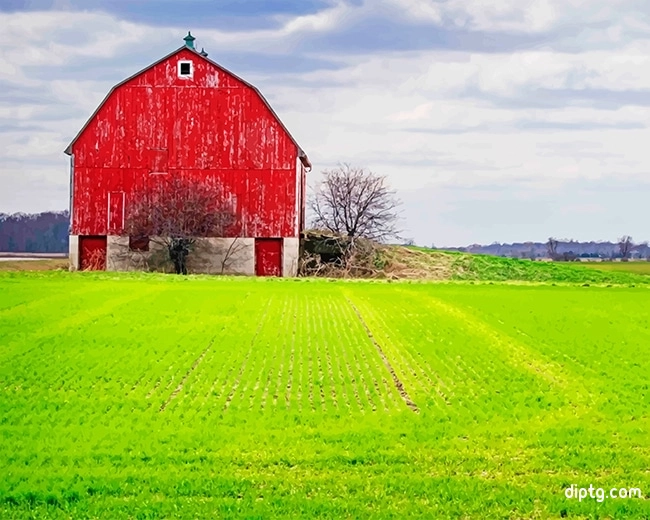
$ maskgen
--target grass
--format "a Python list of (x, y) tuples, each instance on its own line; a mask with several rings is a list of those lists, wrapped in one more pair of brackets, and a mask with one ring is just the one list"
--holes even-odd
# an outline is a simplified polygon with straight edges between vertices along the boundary
[(648, 518), (648, 500), (569, 500), (563, 495), (565, 487), (638, 487), (650, 495), (649, 389), (650, 355), (649, 290), (645, 287), (617, 287), (387, 282), (190, 277), (137, 273), (4, 272), (0, 280), (0, 518), (163, 518), (406, 518)]
[(541, 262), (483, 255), (465, 255), (457, 258), (453, 265), (455, 269), (452, 279), (505, 281), (510, 280), (545, 282), (616, 284), (627, 284), (634, 283), (645, 284), (650, 283), (650, 279), (641, 275), (624, 271), (601, 271), (588, 268), (579, 263)]
[[(454, 252), (446, 252), (415, 247), (404, 247), (396, 246), (389, 250), (388, 255), (397, 278), (421, 278), (484, 281), (512, 281), (603, 284), (650, 284), (650, 278), (642, 275), (649, 273), (648, 266), (617, 269), (614, 263), (606, 264), (602, 270), (593, 269), (597, 264), (554, 262), (543, 262), (486, 255), (477, 255)], [(606, 269), (607, 265), (613, 265), (612, 269)]]
[(633, 262), (586, 262), (584, 265), (589, 268), (613, 272), (619, 272), (632, 273), (640, 275), (650, 275), (650, 262), (646, 261), (635, 261)]
[[(614, 284), (649, 284), (650, 262), (627, 262), (577, 263), (543, 262), (498, 257), (487, 255), (473, 255), (455, 252), (446, 252), (416, 247), (392, 246), (385, 253), (387, 265), (385, 272), (386, 277), (394, 279), (427, 280), (505, 281), (565, 283)], [(68, 270), (68, 259), (45, 259), (25, 261), (0, 261), (0, 271)]]

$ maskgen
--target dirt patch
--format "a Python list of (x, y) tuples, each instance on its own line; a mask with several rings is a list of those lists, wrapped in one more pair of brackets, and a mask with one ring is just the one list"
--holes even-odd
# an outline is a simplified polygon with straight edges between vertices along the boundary
[(0, 271), (38, 271), (61, 270), (68, 270), (69, 266), (69, 263), (67, 259), (49, 259), (27, 260), (4, 260), (0, 262)]
[(394, 385), (405, 402), (408, 408), (414, 412), (419, 414), (419, 408), (411, 399), (406, 390), (403, 383), (398, 376), (384, 352), (382, 348), (377, 341), (357, 308), (350, 299), (346, 299), (354, 311), (365, 330), (369, 338), (373, 343), (384, 364), (391, 375)]

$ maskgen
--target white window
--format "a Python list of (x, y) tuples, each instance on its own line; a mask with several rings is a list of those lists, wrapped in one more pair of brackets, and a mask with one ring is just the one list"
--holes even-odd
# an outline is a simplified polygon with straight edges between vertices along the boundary
[(181, 78), (189, 78), (189, 79), (193, 78), (193, 62), (184, 60), (178, 62), (178, 77)]

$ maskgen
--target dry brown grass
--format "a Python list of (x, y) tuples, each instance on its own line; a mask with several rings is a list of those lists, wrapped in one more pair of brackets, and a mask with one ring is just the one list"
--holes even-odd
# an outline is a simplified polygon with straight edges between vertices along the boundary
[(69, 263), (67, 258), (61, 259), (23, 260), (16, 260), (0, 261), (0, 271), (35, 271), (58, 270), (68, 270)]
[(452, 265), (455, 258), (447, 254), (430, 251), (420, 251), (401, 246), (394, 246), (386, 249), (384, 253), (386, 261), (386, 265), (384, 271), (388, 278), (399, 279), (418, 279), (441, 280), (450, 279), (453, 273)]
[(319, 254), (305, 254), (301, 270), (302, 276), (315, 276), (333, 278), (366, 278), (420, 280), (449, 280), (458, 270), (458, 266), (454, 264), (457, 258), (447, 253), (428, 250), (424, 251), (404, 246), (385, 246), (366, 240), (358, 240), (356, 246), (346, 262), (330, 263), (322, 262)]

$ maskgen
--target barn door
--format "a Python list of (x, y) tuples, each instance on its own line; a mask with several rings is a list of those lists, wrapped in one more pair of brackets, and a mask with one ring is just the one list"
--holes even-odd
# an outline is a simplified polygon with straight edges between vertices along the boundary
[(109, 235), (114, 235), (121, 234), (124, 226), (125, 196), (124, 192), (108, 192), (108, 204), (107, 227)]
[(255, 263), (257, 276), (282, 276), (282, 238), (255, 238)]
[(79, 270), (106, 270), (106, 260), (107, 240), (106, 236), (79, 236)]

